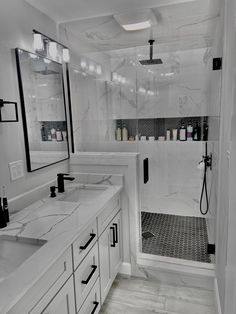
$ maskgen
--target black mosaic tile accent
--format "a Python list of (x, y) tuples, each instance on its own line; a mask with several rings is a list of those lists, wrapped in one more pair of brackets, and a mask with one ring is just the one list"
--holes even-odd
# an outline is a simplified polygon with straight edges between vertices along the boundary
[(207, 232), (206, 222), (205, 218), (170, 215), (154, 213), (143, 212), (141, 213), (142, 225), (142, 232), (150, 232), (154, 234), (154, 237), (142, 238), (142, 252), (149, 254), (158, 255), (189, 260), (208, 263), (211, 263), (210, 255), (207, 252), (208, 237)]

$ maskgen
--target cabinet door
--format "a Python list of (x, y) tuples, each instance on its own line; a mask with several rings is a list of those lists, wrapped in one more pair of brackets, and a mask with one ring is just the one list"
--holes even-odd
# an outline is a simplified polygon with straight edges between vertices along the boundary
[(43, 314), (75, 314), (75, 304), (74, 291), (73, 278), (71, 277), (68, 281), (61, 289), (51, 301), (44, 310), (41, 310), (41, 306), (39, 303), (39, 306), (35, 307), (32, 313)]
[(110, 257), (111, 265), (112, 279), (114, 279), (119, 271), (122, 260), (122, 242), (121, 235), (122, 237), (121, 228), (121, 212), (119, 212), (113, 220), (111, 224), (111, 226), (115, 228), (114, 234), (112, 236), (112, 241), (114, 237), (114, 239), (115, 247), (114, 245), (111, 249), (111, 255)]
[(118, 273), (121, 263), (122, 259), (121, 246), (121, 212), (119, 212), (102, 234), (99, 239), (99, 246), (100, 268), (101, 295), (101, 302), (103, 303), (111, 286), (113, 281)]
[(100, 267), (100, 272), (101, 292), (101, 299), (102, 303), (103, 303), (110, 288), (112, 284), (112, 278), (111, 271), (110, 258), (111, 252), (110, 254), (111, 248), (111, 233), (110, 226), (108, 226), (102, 234), (99, 239), (99, 247)]

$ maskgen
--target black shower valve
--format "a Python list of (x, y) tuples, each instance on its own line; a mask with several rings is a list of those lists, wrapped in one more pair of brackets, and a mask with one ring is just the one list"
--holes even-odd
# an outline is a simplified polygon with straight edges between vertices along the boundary
[(205, 162), (206, 167), (207, 167), (211, 168), (209, 169), (212, 170), (212, 153), (209, 154), (211, 155), (202, 156), (203, 160), (204, 164)]

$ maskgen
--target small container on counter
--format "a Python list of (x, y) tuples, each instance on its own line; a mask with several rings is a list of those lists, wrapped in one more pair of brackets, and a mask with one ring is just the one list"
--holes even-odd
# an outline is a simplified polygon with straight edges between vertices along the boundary
[(168, 128), (166, 131), (166, 140), (169, 141), (170, 141), (170, 130)]

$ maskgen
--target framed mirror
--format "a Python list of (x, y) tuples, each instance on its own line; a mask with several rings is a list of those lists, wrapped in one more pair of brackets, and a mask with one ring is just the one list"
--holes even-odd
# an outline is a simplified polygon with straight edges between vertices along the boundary
[(69, 158), (69, 152), (67, 123), (64, 86), (63, 81), (63, 69), (61, 64), (31, 52), (15, 48), (19, 86), (22, 108), (22, 114), (28, 171), (32, 172), (67, 159)]

